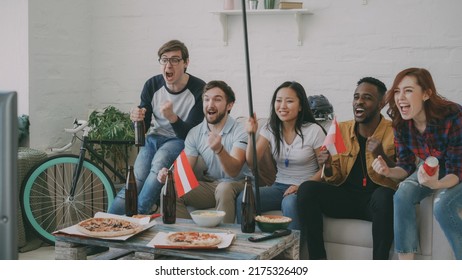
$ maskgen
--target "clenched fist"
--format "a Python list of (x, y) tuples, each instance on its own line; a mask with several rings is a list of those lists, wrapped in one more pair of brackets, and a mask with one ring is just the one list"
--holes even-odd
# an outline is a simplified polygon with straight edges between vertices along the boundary
[(160, 106), (160, 111), (163, 116), (171, 123), (173, 123), (177, 121), (178, 117), (173, 111), (173, 103), (169, 100)]
[(222, 146), (221, 140), (222, 140), (221, 134), (220, 136), (219, 134), (212, 132), (210, 132), (208, 138), (207, 143), (210, 148), (216, 153), (221, 152)]

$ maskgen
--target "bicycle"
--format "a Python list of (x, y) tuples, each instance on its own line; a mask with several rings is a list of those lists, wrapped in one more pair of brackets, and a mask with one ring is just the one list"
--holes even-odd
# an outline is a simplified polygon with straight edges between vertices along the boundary
[[(96, 212), (102, 211), (107, 212), (115, 197), (116, 193), (113, 182), (104, 170), (94, 162), (86, 157), (87, 151), (106, 167), (124, 183), (126, 177), (95, 151), (91, 144), (113, 144), (117, 143), (130, 144), (130, 141), (93, 141), (88, 139), (88, 134), (91, 129), (87, 121), (79, 120), (74, 120), (74, 128), (65, 130), (65, 132), (73, 134), (71, 141), (62, 148), (55, 148), (50, 150), (60, 153), (66, 151), (73, 146), (78, 138), (81, 142), (79, 155), (69, 154), (59, 154), (48, 158), (34, 166), (25, 178), (21, 191), (21, 207), (27, 223), (38, 235), (41, 239), (50, 244), (54, 245), (55, 239), (52, 233), (57, 230), (73, 225), (85, 219), (93, 217)], [(83, 132), (82, 139), (77, 135)]]

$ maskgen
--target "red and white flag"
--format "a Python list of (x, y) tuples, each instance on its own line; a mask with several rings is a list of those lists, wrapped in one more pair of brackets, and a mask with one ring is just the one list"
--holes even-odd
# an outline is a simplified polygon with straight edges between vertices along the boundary
[(199, 185), (191, 166), (190, 165), (184, 150), (183, 150), (175, 161), (174, 164), (174, 171), (173, 173), (175, 185), (178, 197), (181, 197), (185, 194)]
[(331, 155), (334, 155), (345, 152), (346, 148), (344, 142), (341, 132), (340, 133), (338, 122), (337, 123), (336, 118), (335, 116), (330, 127), (327, 135), (322, 146), (322, 148), (327, 148)]

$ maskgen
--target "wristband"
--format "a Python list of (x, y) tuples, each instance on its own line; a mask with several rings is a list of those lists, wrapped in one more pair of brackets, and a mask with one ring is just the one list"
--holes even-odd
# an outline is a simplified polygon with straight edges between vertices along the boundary
[(221, 149), (217, 152), (216, 153), (217, 155), (221, 153), (223, 150), (224, 146), (222, 145)]

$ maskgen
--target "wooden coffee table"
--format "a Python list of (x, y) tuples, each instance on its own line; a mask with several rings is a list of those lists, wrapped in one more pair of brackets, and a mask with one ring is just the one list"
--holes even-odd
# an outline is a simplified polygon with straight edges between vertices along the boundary
[[(293, 231), (290, 235), (256, 243), (248, 242), (248, 237), (261, 234), (256, 227), (256, 233), (250, 234), (242, 233), (239, 224), (222, 224), (214, 228), (205, 228), (196, 226), (191, 220), (183, 219), (177, 219), (176, 224), (167, 225), (162, 223), (162, 219), (157, 219), (158, 224), (147, 230), (130, 238), (125, 241), (115, 241), (62, 234), (56, 235), (55, 254), (55, 259), (87, 259), (87, 246), (95, 246), (108, 247), (112, 251), (131, 253), (134, 258), (143, 259), (209, 259), (224, 260), (271, 259), (275, 258), (294, 259), (299, 259), (299, 244), (300, 236), (299, 231)], [(146, 246), (158, 232), (172, 232), (174, 231), (192, 231), (223, 232), (236, 234), (236, 238), (229, 248), (214, 250), (190, 250), (160, 249)], [(100, 257), (98, 258), (104, 259), (104, 253)], [(108, 252), (107, 257), (112, 256)]]

